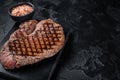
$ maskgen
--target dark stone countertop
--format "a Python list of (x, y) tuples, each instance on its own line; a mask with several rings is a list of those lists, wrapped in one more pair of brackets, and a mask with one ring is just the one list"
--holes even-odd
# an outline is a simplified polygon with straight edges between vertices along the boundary
[[(120, 1), (118, 0), (28, 0), (30, 1), (34, 4), (36, 8), (36, 12), (35, 13), (34, 18), (42, 20), (42, 19), (51, 18), (62, 25), (64, 27), (65, 31), (74, 30), (76, 31), (72, 33), (71, 44), (69, 44), (69, 47), (65, 48), (65, 51), (63, 51), (64, 55), (61, 59), (60, 63), (59, 64), (59, 68), (55, 76), (55, 80), (120, 80)], [(15, 23), (8, 15), (7, 10), (10, 6), (17, 3), (17, 1), (15, 0), (2, 0), (0, 3), (0, 41), (3, 41), (2, 40)], [(23, 1), (25, 0), (20, 0)]]
[(13, 26), (15, 23), (10, 17), (8, 14), (8, 8), (12, 5), (16, 3), (12, 0), (2, 0), (0, 3), (0, 43), (6, 35)]

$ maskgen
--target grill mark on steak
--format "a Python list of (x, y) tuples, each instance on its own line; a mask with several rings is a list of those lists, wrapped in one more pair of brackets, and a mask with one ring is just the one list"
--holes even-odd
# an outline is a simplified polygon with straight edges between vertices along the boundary
[[(27, 48), (28, 54), (29, 56), (32, 56), (33, 53), (31, 49), (31, 44), (30, 43), (29, 37), (27, 37), (27, 41), (28, 41), (29, 47)], [(28, 51), (29, 49), (30, 51)], [(31, 51), (31, 52), (30, 52)]]
[[(48, 28), (50, 32), (48, 33), (50, 34), (46, 36), (49, 37), (50, 37), (51, 34), (52, 35), (50, 28), (50, 25), (48, 23)], [(49, 38), (49, 42), (50, 48), (52, 48), (51, 45), (52, 46), (50, 38)]]
[[(17, 47), (16, 46), (12, 47), (14, 48), (13, 51), (15, 51), (17, 53), (16, 49), (17, 51)], [(13, 42), (14, 45), (16, 45), (15, 40)]]
[(22, 54), (21, 50), (22, 51), (22, 49), (21, 45), (19, 45), (20, 44), (21, 44), (19, 40), (18, 39), (18, 47), (20, 50), (17, 50), (19, 51), (15, 54)]
[[(38, 45), (40, 46), (40, 50), (41, 54), (43, 51), (42, 46), (40, 42), (39, 38), (38, 39), (37, 37), (39, 37), (38, 35), (38, 31), (41, 31), (39, 30), (36, 31), (36, 41), (37, 39)], [(39, 52), (39, 51), (38, 50), (38, 52)]]
[(45, 33), (44, 35), (42, 33), (42, 39), (44, 43), (45, 44), (41, 45), (45, 47), (42, 49), (47, 49), (45, 40), (44, 39), (45, 35), (44, 37)]
[(33, 37), (32, 35), (33, 44), (34, 42), (35, 51), (32, 52), (35, 52), (37, 54), (38, 54), (35, 42)]
[[(47, 49), (50, 49), (51, 47), (49, 38), (47, 34), (48, 34), (47, 31), (50, 32), (50, 30), (48, 30), (48, 23), (47, 23), (43, 25), (46, 29), (45, 30), (46, 39), (47, 43), (46, 41), (47, 46), (46, 44)], [(45, 27), (45, 25), (46, 25), (46, 26)]]
[(32, 56), (39, 55), (37, 53), (36, 46), (34, 41), (33, 36), (31, 38), (33, 43), (31, 45), (33, 54), (32, 52)]
[(51, 33), (48, 23), (47, 22), (47, 27), (49, 32), (47, 33), (46, 31), (46, 35), (48, 40), (49, 47), (50, 49), (52, 45), (50, 43), (49, 36), (47, 35)]
[[(38, 47), (36, 48), (38, 53), (42, 53), (43, 51), (41, 44), (38, 38), (36, 38), (37, 44), (36, 44)], [(40, 47), (40, 48), (39, 47)], [(39, 48), (39, 49), (38, 48)]]
[(25, 48), (24, 54), (26, 57), (25, 53), (27, 53), (27, 48), (25, 43), (25, 39), (22, 38), (22, 40), (24, 44)]

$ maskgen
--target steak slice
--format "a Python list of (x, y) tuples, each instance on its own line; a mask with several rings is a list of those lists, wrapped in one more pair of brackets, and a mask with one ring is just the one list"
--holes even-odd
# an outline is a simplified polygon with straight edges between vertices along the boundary
[(8, 41), (2, 46), (2, 49), (0, 53), (0, 60), (3, 66), (7, 69), (14, 69), (15, 67), (18, 68), (25, 65), (36, 63), (42, 60), (53, 56), (54, 55), (63, 47), (65, 38), (62, 26), (56, 23), (52, 20), (50, 19), (46, 19), (48, 20), (43, 20), (39, 22), (38, 22), (35, 20), (30, 20), (25, 22), (21, 24), (20, 23), (19, 29), (14, 32), (10, 37)]

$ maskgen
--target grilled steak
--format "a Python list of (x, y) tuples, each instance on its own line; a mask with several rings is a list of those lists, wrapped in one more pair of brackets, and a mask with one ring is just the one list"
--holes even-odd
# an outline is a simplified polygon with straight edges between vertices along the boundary
[(36, 63), (42, 60), (53, 56), (54, 55), (63, 47), (65, 38), (64, 39), (64, 34), (62, 26), (56, 23), (52, 20), (50, 19), (46, 19), (48, 20), (43, 20), (39, 22), (38, 22), (35, 20), (30, 20), (25, 22), (21, 24), (20, 23), (19, 29), (14, 32), (10, 37), (8, 41), (2, 46), (2, 49), (0, 53), (0, 60), (3, 65), (6, 69), (11, 69), (18, 68), (25, 65)]

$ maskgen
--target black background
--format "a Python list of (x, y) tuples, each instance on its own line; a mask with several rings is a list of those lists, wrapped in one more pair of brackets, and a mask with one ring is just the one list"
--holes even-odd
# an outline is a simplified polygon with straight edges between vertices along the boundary
[[(28, 0), (31, 2), (35, 5), (36, 9), (35, 13), (34, 18), (42, 20), (42, 19), (51, 18), (62, 25), (64, 28), (66, 33), (67, 32), (71, 30), (75, 30), (74, 31), (71, 36), (72, 38), (69, 39), (70, 42), (63, 52), (63, 54), (58, 65), (59, 65), (57, 69), (56, 75), (54, 75), (54, 79), (57, 80), (120, 80), (120, 1), (118, 0)], [(7, 13), (7, 9), (12, 5), (15, 4), (21, 0), (5, 0), (0, 2), (0, 25), (1, 35), (4, 39), (4, 37), (12, 26), (13, 26), (15, 22), (10, 19)], [(3, 25), (7, 25), (4, 28)], [(4, 29), (4, 30), (1, 29), (5, 28)]]

